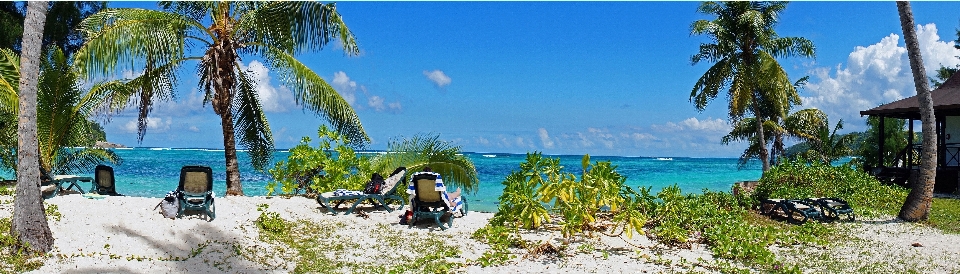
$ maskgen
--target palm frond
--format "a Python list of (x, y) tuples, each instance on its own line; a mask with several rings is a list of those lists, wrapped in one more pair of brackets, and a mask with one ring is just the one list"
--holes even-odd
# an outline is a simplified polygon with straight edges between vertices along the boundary
[(122, 164), (122, 159), (115, 153), (111, 150), (99, 148), (86, 148), (80, 149), (64, 148), (58, 155), (53, 165), (52, 174), (66, 174), (86, 172), (90, 171), (97, 165), (108, 163), (112, 165), (117, 165)]
[(251, 159), (252, 165), (257, 171), (262, 171), (269, 161), (273, 151), (274, 145), (271, 131), (257, 94), (253, 80), (248, 77), (247, 73), (237, 68), (238, 83), (237, 96), (233, 107), (234, 127), (236, 132), (240, 133), (239, 144), (248, 149)]
[(198, 40), (209, 43), (210, 42), (190, 33), (199, 33), (212, 40), (212, 36), (202, 24), (187, 17), (173, 13), (153, 10), (129, 9), (105, 9), (83, 20), (77, 27), (87, 40), (81, 48), (76, 52), (74, 64), (80, 74), (88, 78), (97, 78), (110, 75), (121, 71), (139, 71), (144, 65), (148, 56), (154, 64), (167, 64), (183, 58), (189, 41)]
[(382, 174), (389, 174), (394, 168), (403, 166), (412, 171), (418, 171), (428, 166), (435, 172), (439, 173), (443, 176), (445, 183), (459, 187), (468, 192), (475, 192), (478, 188), (479, 181), (476, 169), (470, 158), (460, 154), (460, 148), (449, 142), (439, 140), (439, 136), (417, 135), (411, 138), (398, 141), (391, 141), (388, 145), (388, 153), (380, 154), (371, 159), (372, 166)]
[(265, 54), (269, 49), (261, 45), (268, 45), (294, 55), (307, 50), (320, 50), (331, 42), (338, 41), (347, 55), (355, 55), (359, 53), (355, 36), (347, 27), (341, 16), (336, 10), (335, 3), (323, 3), (307, 1), (279, 1), (267, 3), (255, 9), (249, 9), (247, 13), (241, 15), (237, 28), (238, 38), (244, 38), (239, 42), (249, 44), (253, 51)]
[(271, 66), (278, 70), (281, 79), (292, 92), (297, 103), (321, 116), (330, 123), (337, 132), (346, 136), (350, 143), (355, 146), (361, 146), (370, 140), (364, 130), (359, 118), (352, 108), (341, 95), (322, 78), (313, 71), (291, 55), (280, 50), (271, 48), (269, 51), (268, 62)]
[(722, 59), (715, 64), (698, 80), (690, 94), (690, 99), (695, 105), (699, 111), (703, 111), (709, 102), (716, 98), (722, 88), (727, 88), (730, 75), (734, 73), (735, 69), (729, 59)]
[(19, 105), (18, 97), (20, 72), (20, 59), (18, 55), (10, 49), (5, 49), (0, 49), (0, 111), (5, 111), (11, 113), (18, 113)]

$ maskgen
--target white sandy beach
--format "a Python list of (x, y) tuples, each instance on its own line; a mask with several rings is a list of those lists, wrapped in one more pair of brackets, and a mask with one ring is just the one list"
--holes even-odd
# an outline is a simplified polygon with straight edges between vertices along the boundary
[[(165, 219), (154, 208), (160, 198), (110, 197), (100, 200), (87, 199), (77, 195), (63, 195), (46, 201), (57, 206), (62, 216), (60, 220), (48, 220), (55, 239), (54, 249), (37, 273), (285, 273), (293, 271), (293, 265), (263, 251), (276, 247), (259, 239), (255, 221), (259, 215), (257, 204), (269, 204), (268, 211), (276, 212), (286, 220), (304, 219), (313, 222), (338, 223), (337, 229), (329, 232), (357, 242), (362, 246), (378, 246), (384, 240), (362, 236), (375, 234), (371, 230), (386, 227), (393, 233), (413, 237), (437, 237), (460, 248), (461, 256), (450, 261), (464, 263), (477, 259), (489, 247), (470, 238), (472, 233), (486, 224), (492, 213), (472, 212), (462, 218), (455, 219), (452, 229), (441, 231), (426, 220), (413, 228), (398, 224), (398, 212), (389, 213), (384, 210), (364, 209), (368, 216), (326, 214), (315, 201), (307, 198), (221, 197), (216, 198), (217, 218), (210, 223), (199, 215), (190, 215), (178, 220)], [(502, 266), (486, 267), (469, 265), (454, 271), (473, 273), (633, 273), (689, 270), (710, 271), (697, 265), (713, 262), (710, 252), (703, 244), (695, 244), (692, 249), (665, 248), (643, 236), (637, 234), (633, 239), (604, 237), (572, 242), (563, 257), (545, 256), (537, 258), (523, 258), (524, 250), (514, 250), (518, 257)], [(935, 263), (933, 267), (919, 268), (933, 272), (960, 272), (960, 235), (943, 234), (939, 230), (893, 221), (874, 220), (841, 225), (849, 227), (850, 233), (861, 240), (831, 248), (853, 261), (894, 260), (898, 258), (918, 258), (917, 264)], [(560, 233), (552, 231), (524, 232), (524, 240), (547, 241), (560, 245)], [(356, 258), (348, 256), (346, 260), (371, 261), (370, 251), (350, 251)], [(12, 211), (12, 204), (5, 204), (1, 214), (8, 216)], [(772, 248), (776, 253), (789, 254), (790, 247)], [(260, 251), (238, 255), (237, 249)], [(913, 247), (912, 243), (921, 243), (923, 247)], [(594, 249), (578, 247), (586, 244)]]

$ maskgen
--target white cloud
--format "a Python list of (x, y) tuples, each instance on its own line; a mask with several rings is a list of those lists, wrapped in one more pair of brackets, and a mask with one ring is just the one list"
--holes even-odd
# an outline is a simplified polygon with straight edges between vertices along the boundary
[(389, 102), (382, 96), (371, 94), (365, 86), (357, 84), (357, 82), (351, 80), (349, 76), (344, 71), (339, 71), (334, 74), (334, 78), (332, 82), (334, 87), (347, 102), (356, 109), (363, 109), (363, 106), (357, 104), (357, 98), (361, 95), (366, 97), (366, 106), (378, 112), (388, 111), (398, 113), (402, 110), (402, 106), (399, 101)]
[[(803, 92), (811, 95), (802, 98), (804, 108), (814, 107), (822, 110), (830, 116), (832, 122), (842, 118), (855, 130), (864, 125), (850, 121), (863, 121), (858, 112), (916, 94), (906, 49), (900, 46), (900, 35), (891, 34), (875, 44), (864, 47), (858, 46), (849, 54), (846, 64), (837, 64), (834, 69), (827, 67), (815, 68), (810, 71), (813, 79)], [(917, 34), (926, 73), (930, 76), (935, 75), (935, 70), (941, 66), (952, 66), (960, 64), (960, 59), (956, 58), (960, 54), (960, 50), (955, 49), (952, 41), (941, 41), (935, 25), (931, 23), (923, 26), (918, 25)]]
[(356, 94), (357, 84), (355, 81), (351, 81), (344, 71), (339, 71), (334, 74), (333, 85), (343, 98), (351, 105), (355, 105), (356, 99)]
[(423, 71), (423, 74), (439, 88), (444, 88), (452, 82), (452, 79), (446, 75), (443, 71), (437, 70), (431, 71)]
[(265, 112), (284, 112), (288, 110), (288, 107), (292, 107), (295, 103), (291, 91), (284, 86), (274, 87), (271, 83), (271, 78), (269, 75), (269, 69), (260, 62), (253, 60), (246, 66), (241, 65), (241, 69), (250, 72), (256, 85), (255, 89)]
[[(161, 118), (147, 117), (147, 132), (160, 133), (165, 132), (170, 129), (172, 122), (170, 118), (164, 119)], [(138, 120), (134, 119), (127, 122), (122, 128), (124, 132), (129, 133), (138, 133)]]
[(548, 132), (545, 128), (539, 128), (538, 130), (538, 134), (543, 145), (543, 147), (549, 149), (549, 148), (553, 148), (554, 144), (553, 140), (551, 140), (551, 139)]
[(192, 132), (200, 132), (200, 129), (195, 126), (189, 126), (188, 130)]

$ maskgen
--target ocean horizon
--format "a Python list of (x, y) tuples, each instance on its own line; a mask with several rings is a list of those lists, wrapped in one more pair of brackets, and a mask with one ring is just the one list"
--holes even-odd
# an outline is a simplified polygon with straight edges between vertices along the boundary
[[(733, 184), (740, 181), (758, 180), (761, 174), (760, 165), (753, 163), (742, 169), (737, 169), (738, 158), (712, 158), (657, 156), (607, 156), (591, 155), (591, 162), (610, 161), (619, 173), (626, 177), (626, 184), (634, 188), (649, 187), (654, 194), (664, 187), (676, 184), (685, 193), (699, 193), (704, 190), (729, 192)], [(210, 166), (214, 172), (214, 190), (217, 196), (223, 196), (225, 192), (225, 169), (223, 149), (209, 148), (132, 147), (112, 149), (124, 160), (120, 165), (113, 165), (118, 192), (127, 196), (160, 198), (177, 187), (180, 167), (187, 165), (199, 165)], [(511, 172), (518, 169), (520, 164), (526, 160), (526, 153), (482, 152), (463, 152), (474, 162), (480, 182), (478, 192), (465, 194), (471, 210), (493, 212), (497, 210), (498, 199), (503, 189), (501, 182)], [(273, 179), (268, 173), (254, 170), (245, 151), (239, 150), (238, 157), (244, 193), (249, 196), (262, 196), (267, 194), (265, 185)], [(559, 158), (564, 170), (579, 176), (581, 172), (581, 160), (584, 155), (560, 155), (542, 154), (546, 157)], [(286, 149), (276, 149), (267, 169), (272, 168), (275, 162), (286, 159), (289, 154)], [(5, 171), (0, 174), (5, 180), (14, 178), (12, 171)], [(359, 154), (372, 154), (386, 152), (379, 150), (363, 150)], [(78, 175), (93, 177), (93, 170)], [(80, 183), (84, 190), (90, 189), (90, 184)]]

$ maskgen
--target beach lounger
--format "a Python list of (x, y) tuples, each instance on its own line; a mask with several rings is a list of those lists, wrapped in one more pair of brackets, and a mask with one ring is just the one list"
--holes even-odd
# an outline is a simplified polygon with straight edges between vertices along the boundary
[(450, 208), (442, 196), (444, 194), (439, 190), (437, 190), (437, 176), (432, 174), (424, 173), (417, 173), (412, 179), (412, 183), (415, 193), (411, 200), (411, 209), (413, 214), (408, 226), (413, 227), (419, 219), (432, 219), (443, 231), (451, 227), (453, 218), (452, 214), (447, 217), (446, 227), (440, 219), (446, 214), (450, 212)]
[(325, 192), (317, 196), (317, 201), (321, 207), (327, 209), (327, 212), (337, 215), (336, 209), (342, 204), (347, 201), (356, 201), (345, 211), (345, 215), (348, 215), (355, 211), (356, 207), (361, 203), (365, 201), (369, 201), (376, 207), (384, 207), (388, 212), (392, 212), (393, 208), (388, 205), (387, 200), (396, 200), (401, 203), (397, 208), (402, 208), (405, 204), (405, 199), (397, 194), (397, 189), (406, 174), (406, 167), (399, 167), (389, 177), (385, 179), (380, 193), (375, 193), (369, 194), (358, 191), (339, 190), (332, 192)]
[(208, 221), (212, 221), (215, 217), (214, 196), (212, 189), (213, 180), (212, 175), (212, 168), (205, 166), (185, 166), (181, 169), (179, 185), (177, 189), (180, 208), (177, 216), (178, 218), (183, 216), (184, 211), (189, 210), (203, 211), (208, 216)]
[(761, 213), (773, 217), (781, 217), (792, 223), (801, 224), (811, 219), (816, 219), (818, 220), (822, 218), (821, 212), (817, 210), (814, 204), (804, 200), (788, 199), (765, 199), (761, 201)]
[(116, 192), (114, 172), (113, 168), (109, 166), (102, 165), (98, 165), (95, 169), (93, 189), (91, 192), (94, 192), (100, 195), (119, 196), (124, 196)]
[(840, 219), (841, 215), (845, 215), (850, 222), (856, 219), (853, 210), (845, 200), (838, 198), (828, 198), (822, 197), (820, 198), (811, 198), (805, 199), (809, 202), (819, 206), (825, 218), (832, 220)]

